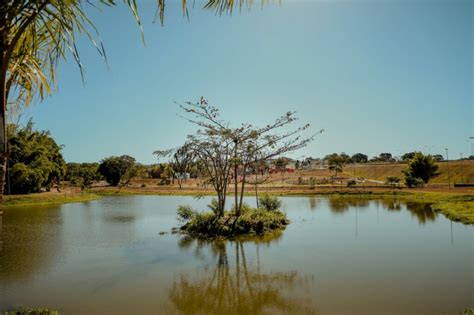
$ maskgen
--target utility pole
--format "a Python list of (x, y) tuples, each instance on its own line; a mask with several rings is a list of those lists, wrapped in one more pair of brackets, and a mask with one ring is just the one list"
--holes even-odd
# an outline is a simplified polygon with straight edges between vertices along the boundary
[(445, 148), (446, 154), (447, 171), (448, 179), (448, 190), (450, 187), (450, 178), (449, 163), (448, 148)]
[(464, 183), (464, 178), (463, 163), (463, 153), (460, 153), (460, 163), (461, 169), (462, 183)]
[(471, 151), (470, 155), (473, 156), (474, 156), (474, 144), (473, 139), (474, 141), (474, 136), (470, 136), (468, 141), (470, 142), (471, 150)]

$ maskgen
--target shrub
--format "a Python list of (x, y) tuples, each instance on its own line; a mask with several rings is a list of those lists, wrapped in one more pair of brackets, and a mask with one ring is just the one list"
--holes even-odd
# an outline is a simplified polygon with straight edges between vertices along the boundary
[(177, 209), (177, 217), (180, 222), (185, 222), (189, 221), (193, 218), (198, 214), (195, 210), (193, 210), (191, 206), (187, 205), (179, 205)]
[(385, 181), (385, 185), (392, 187), (398, 186), (400, 182), (400, 178), (395, 176), (388, 176)]
[(405, 182), (406, 186), (411, 188), (418, 187), (423, 187), (425, 182), (421, 178), (417, 178), (410, 176), (406, 176), (405, 178)]
[(349, 180), (347, 183), (347, 187), (350, 187), (351, 188), (356, 186), (356, 181), (354, 180)]
[(438, 176), (441, 173), (437, 170), (440, 169), (431, 155), (424, 155), (420, 152), (416, 152), (411, 160), (408, 161), (407, 169), (402, 172), (405, 174), (407, 186), (412, 187), (407, 184), (412, 180), (417, 178), (420, 179), (424, 182), (423, 183), (427, 184), (431, 178)]
[(217, 215), (219, 211), (219, 209), (218, 200), (214, 198), (213, 198), (210, 203), (210, 204), (207, 205), (207, 206), (213, 213)]
[(309, 178), (309, 183), (310, 189), (314, 189), (315, 187), (316, 182), (314, 178), (312, 177)]
[(281, 202), (277, 197), (268, 195), (269, 194), (263, 194), (259, 199), (259, 205), (263, 208), (269, 211), (273, 211), (278, 209), (281, 205)]

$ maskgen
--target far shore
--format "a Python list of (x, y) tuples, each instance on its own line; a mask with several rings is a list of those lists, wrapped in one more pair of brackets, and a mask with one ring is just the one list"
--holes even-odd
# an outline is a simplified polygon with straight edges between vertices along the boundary
[[(474, 188), (468, 187), (430, 187), (415, 189), (378, 187), (352, 188), (332, 186), (317, 186), (313, 189), (301, 187), (287, 186), (273, 186), (269, 187), (260, 187), (258, 193), (282, 196), (324, 196), (333, 198), (395, 199), (410, 202), (426, 202), (431, 203), (434, 210), (442, 213), (452, 220), (468, 224), (474, 224)], [(0, 209), (19, 207), (46, 205), (88, 201), (98, 199), (105, 196), (151, 195), (178, 196), (194, 196), (198, 195), (209, 196), (215, 195), (212, 190), (186, 187), (180, 188), (175, 186), (141, 187), (108, 187), (95, 187), (85, 192), (77, 188), (68, 187), (59, 192), (55, 191), (25, 195), (16, 195), (4, 196), (0, 205)], [(249, 187), (246, 193), (249, 197), (256, 194), (253, 188)]]

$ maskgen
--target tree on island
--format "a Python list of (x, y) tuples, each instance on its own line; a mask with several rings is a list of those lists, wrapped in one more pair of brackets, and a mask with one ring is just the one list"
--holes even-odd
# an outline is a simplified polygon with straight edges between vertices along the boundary
[[(236, 217), (241, 215), (245, 185), (249, 166), (279, 157), (283, 154), (297, 150), (305, 146), (314, 139), (315, 135), (304, 137), (300, 134), (309, 128), (309, 124), (298, 127), (292, 130), (279, 133), (272, 133), (296, 121), (295, 112), (288, 112), (264, 127), (257, 127), (243, 122), (240, 127), (230, 127), (229, 123), (222, 120), (218, 109), (208, 104), (207, 100), (202, 97), (199, 102), (195, 103), (188, 102), (180, 106), (185, 112), (193, 116), (187, 120), (201, 128), (196, 133), (187, 137), (187, 144), (190, 150), (197, 159), (203, 162), (206, 177), (217, 193), (218, 207), (218, 215), (223, 216), (229, 184), (233, 181), (235, 202), (234, 207)], [(240, 181), (240, 190), (238, 186)]]
[[(297, 120), (293, 112), (289, 112), (264, 127), (256, 127), (250, 124), (244, 123), (237, 127), (231, 127), (229, 123), (221, 119), (219, 110), (215, 107), (209, 105), (207, 100), (202, 97), (197, 103), (188, 102), (183, 105), (179, 105), (188, 115), (187, 120), (201, 128), (194, 134), (188, 135), (186, 143), (196, 162), (203, 166), (203, 175), (216, 192), (217, 198), (208, 207), (213, 211), (209, 213), (194, 211), (190, 206), (179, 206), (178, 211), (178, 218), (182, 221), (187, 223), (180, 228), (189, 233), (207, 237), (214, 236), (224, 236), (251, 233), (261, 233), (284, 227), (288, 222), (285, 214), (272, 207), (252, 209), (243, 202), (245, 187), (251, 174), (251, 170), (258, 165), (262, 165), (271, 160), (306, 146), (316, 135), (302, 136), (303, 132), (309, 128), (308, 124), (288, 130), (289, 125)], [(232, 211), (225, 211), (227, 194), (232, 188), (235, 200)], [(261, 205), (278, 204), (277, 200), (260, 200)]]

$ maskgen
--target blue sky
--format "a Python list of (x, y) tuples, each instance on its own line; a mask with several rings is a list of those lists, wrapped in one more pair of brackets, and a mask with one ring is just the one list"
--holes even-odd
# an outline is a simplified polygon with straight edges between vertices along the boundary
[(223, 118), (237, 124), (241, 122), (264, 124), (289, 110), (296, 110), (301, 123), (310, 123), (312, 131), (326, 129), (314, 142), (292, 156), (323, 156), (331, 152), (365, 153), (371, 156), (388, 151), (396, 155), (413, 150), (444, 154), (444, 148), (449, 148), (450, 157), (457, 158), (459, 153), (470, 154), (469, 136), (473, 136), (473, 2), (452, 0), (440, 1), (418, 0), (342, 1), (299, 1), (283, 0), (281, 6), (271, 5), (262, 10), (258, 7), (232, 16), (217, 16), (212, 12), (197, 8), (190, 10), (190, 22), (183, 18), (177, 1), (168, 1), (165, 27), (152, 23), (156, 1), (139, 1), (145, 32), (146, 46), (141, 43), (139, 30), (124, 4), (98, 11), (93, 9), (88, 10), (99, 31), (108, 54), (108, 68), (86, 39), (78, 44), (86, 70), (86, 84), (82, 84), (77, 67), (72, 60), (58, 68), (58, 91), (43, 102), (35, 102), (22, 119), (33, 118), (38, 128), (49, 130), (58, 142), (65, 145), (63, 152), (67, 161), (96, 161), (111, 155), (130, 154), (143, 163), (155, 163), (154, 150), (175, 147), (196, 129), (179, 117), (180, 111), (174, 102), (196, 101), (202, 95), (222, 110)]

